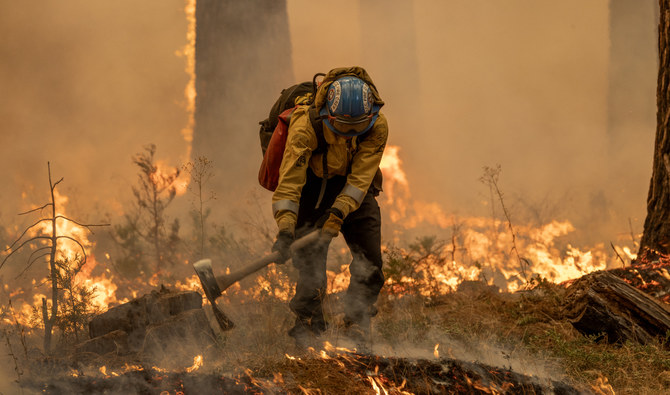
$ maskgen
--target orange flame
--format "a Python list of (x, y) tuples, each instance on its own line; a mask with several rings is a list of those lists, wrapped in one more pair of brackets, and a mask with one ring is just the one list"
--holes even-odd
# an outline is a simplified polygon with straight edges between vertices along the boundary
[(609, 380), (605, 377), (602, 376), (597, 379), (595, 384), (591, 385), (591, 387), (595, 394), (602, 395), (616, 395), (614, 390), (608, 381)]
[[(87, 289), (94, 289), (91, 302), (94, 307), (101, 310), (107, 308), (109, 304), (118, 302), (115, 294), (117, 287), (109, 270), (98, 276), (93, 276), (92, 274), (98, 263), (95, 258), (93, 251), (95, 243), (89, 240), (90, 230), (85, 226), (63, 218), (57, 218), (55, 222), (56, 228), (56, 235), (65, 237), (58, 240), (56, 254), (56, 260), (67, 260), (71, 262), (81, 259), (86, 255), (86, 263), (77, 274), (74, 280), (76, 286), (82, 286)], [(31, 327), (31, 317), (35, 308), (42, 309), (42, 299), (48, 299), (45, 295), (35, 292), (32, 296), (32, 302), (27, 302), (23, 304), (17, 313), (16, 319), (22, 326)], [(69, 198), (54, 189), (54, 199), (56, 210), (56, 216), (67, 217), (66, 209)], [(45, 221), (39, 223), (31, 232), (31, 236), (43, 235), (52, 236), (52, 221)], [(44, 262), (49, 262), (47, 257)], [(33, 286), (37, 282), (33, 280)]]
[(197, 370), (201, 367), (203, 366), (203, 359), (202, 355), (197, 355), (194, 359), (193, 365), (190, 367), (186, 368), (186, 372), (190, 373)]
[[(555, 220), (540, 226), (514, 224), (515, 235), (511, 234), (504, 221), (476, 217), (462, 218), (447, 214), (439, 203), (412, 199), (408, 179), (402, 168), (401, 149), (396, 146), (387, 146), (380, 167), (384, 175), (385, 189), (384, 198), (381, 202), (393, 225), (407, 230), (423, 225), (437, 226), (442, 229), (452, 229), (452, 243), (441, 248), (439, 261), (427, 259), (415, 268), (418, 273), (424, 273), (431, 283), (420, 284), (416, 286), (424, 295), (434, 291), (449, 292), (464, 280), (477, 280), (481, 278), (484, 267), (502, 275), (507, 282), (507, 291), (517, 291), (529, 278), (522, 278), (522, 267), (537, 276), (556, 282), (560, 282), (579, 277), (590, 272), (616, 266), (616, 257), (611, 254), (604, 245), (597, 245), (587, 249), (581, 249), (568, 244), (559, 244), (555, 241), (576, 230), (570, 222)], [(618, 255), (632, 259), (636, 256), (629, 246), (614, 247)], [(513, 246), (519, 252), (518, 257), (510, 252)], [(403, 282), (418, 281), (404, 277)], [(396, 229), (394, 237), (397, 241), (399, 233)]]
[(195, 124), (195, 120), (194, 116), (195, 112), (196, 94), (196, 66), (195, 55), (196, 33), (196, 0), (186, 0), (186, 4), (184, 10), (187, 22), (186, 44), (182, 49), (176, 52), (177, 56), (185, 57), (185, 71), (189, 78), (188, 82), (185, 88), (184, 95), (186, 100), (185, 107), (188, 117), (186, 126), (182, 129), (181, 133), (184, 139), (188, 144), (188, 151), (185, 156), (190, 158), (191, 145), (193, 138), (193, 132)]

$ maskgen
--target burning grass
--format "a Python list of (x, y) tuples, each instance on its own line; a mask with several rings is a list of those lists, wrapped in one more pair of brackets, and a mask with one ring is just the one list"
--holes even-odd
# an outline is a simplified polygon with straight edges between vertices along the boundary
[[(465, 262), (478, 269), (465, 250), (454, 253), (454, 243), (444, 243), (434, 238), (422, 238), (407, 248), (387, 247), (386, 282), (378, 303), (379, 315), (374, 319), (372, 356), (332, 350), (323, 355), (318, 345), (313, 353), (300, 354), (286, 333), (294, 318), (286, 303), (292, 295), (296, 275), (290, 265), (273, 267), (229, 290), (220, 302), (238, 327), (233, 331), (215, 333), (215, 348), (204, 353), (203, 367), (188, 372), (192, 358), (176, 355), (166, 363), (149, 364), (135, 356), (121, 355), (94, 357), (73, 353), (66, 343), (61, 344), (60, 358), (44, 357), (33, 345), (39, 333), (18, 322), (5, 310), (5, 337), (14, 357), (8, 366), (16, 366), (18, 381), (33, 388), (50, 388), (51, 393), (74, 388), (85, 392), (124, 391), (131, 389), (151, 391), (182, 391), (206, 388), (230, 392), (311, 393), (402, 393), (452, 392), (466, 389), (474, 393), (518, 393), (523, 388), (528, 393), (543, 393), (512, 374), (533, 378), (535, 384), (554, 380), (557, 384), (592, 390), (597, 393), (658, 393), (670, 390), (670, 357), (664, 340), (643, 346), (635, 344), (611, 345), (580, 335), (562, 315), (563, 287), (537, 277), (522, 291), (513, 292), (479, 280), (486, 278), (479, 270), (473, 279), (462, 272)], [(342, 335), (342, 290), (347, 286), (346, 256), (338, 253), (344, 246), (334, 243), (328, 287), (333, 292), (325, 300), (326, 316), (331, 325), (320, 342), (328, 341), (336, 347), (352, 348), (353, 344)], [(173, 274), (180, 289), (199, 289), (197, 282), (187, 280), (193, 273), (176, 267)], [(126, 290), (138, 285), (130, 281), (114, 281), (118, 287)], [(504, 254), (491, 249), (490, 257)], [(552, 244), (548, 252), (559, 248)]]
[[(385, 285), (378, 303), (379, 313), (373, 321), (373, 353), (364, 355), (352, 351), (354, 344), (342, 335), (342, 294), (348, 284), (349, 255), (341, 238), (331, 245), (328, 266), (328, 295), (324, 305), (330, 327), (321, 339), (315, 339), (313, 352), (304, 353), (296, 349), (286, 332), (294, 320), (286, 302), (292, 297), (297, 273), (290, 265), (274, 266), (228, 289), (221, 303), (237, 326), (233, 331), (213, 333), (211, 345), (200, 354), (202, 365), (195, 366), (192, 355), (182, 355), (176, 349), (196, 349), (197, 345), (180, 345), (163, 360), (149, 361), (144, 355), (119, 352), (101, 356), (75, 352), (74, 344), (83, 339), (59, 339), (57, 355), (44, 356), (36, 345), (42, 330), (38, 322), (25, 319), (34, 309), (33, 297), (39, 294), (40, 281), (34, 280), (30, 287), (2, 287), (2, 301), (25, 299), (13, 309), (0, 306), (0, 323), (9, 357), (5, 365), (15, 368), (7, 373), (24, 386), (53, 393), (82, 392), (187, 392), (205, 391), (261, 393), (455, 393), (547, 393), (548, 388), (578, 388), (600, 393), (658, 393), (670, 390), (670, 361), (665, 338), (644, 346), (635, 344), (609, 345), (578, 334), (562, 314), (563, 287), (553, 284), (597, 270), (621, 266), (620, 261), (634, 258), (631, 245), (612, 244), (614, 253), (602, 245), (578, 248), (570, 244), (568, 235), (575, 230), (569, 222), (553, 220), (535, 227), (492, 218), (446, 216), (438, 206), (410, 201), (406, 178), (399, 177), (384, 205), (396, 205), (389, 210), (394, 224), (392, 243), (385, 246)], [(255, 252), (267, 250), (272, 236), (255, 228), (255, 238), (239, 239), (225, 228), (208, 225), (212, 231), (205, 238), (206, 216), (201, 204), (196, 228), (200, 236), (180, 239), (176, 227), (169, 238), (157, 239), (171, 255), (159, 272), (136, 257), (150, 257), (137, 234), (123, 239), (134, 243), (117, 245), (117, 254), (101, 236), (89, 244), (92, 263), (81, 271), (79, 280), (86, 288), (97, 288), (96, 306), (103, 310), (146, 293), (165, 283), (179, 290), (201, 290), (190, 263), (204, 254), (219, 264), (216, 270), (234, 270), (248, 262)], [(449, 238), (421, 237), (410, 243), (402, 243), (419, 220), (437, 226), (436, 234)], [(660, 268), (661, 278), (646, 279), (634, 274), (627, 281), (648, 291), (670, 277)], [(654, 296), (667, 298), (667, 291), (659, 290)], [(124, 271), (123, 261), (136, 271)], [(665, 257), (654, 264), (666, 264)]]
[(342, 335), (339, 323), (341, 316), (339, 294), (329, 295), (325, 305), (331, 326), (320, 341), (332, 344), (304, 353), (295, 348), (286, 332), (292, 323), (292, 316), (285, 302), (269, 292), (247, 300), (242, 292), (221, 302), (237, 324), (237, 330), (217, 333), (216, 348), (207, 353), (202, 365), (196, 368), (193, 360), (176, 355), (182, 366), (167, 368), (118, 355), (93, 358), (64, 351), (59, 357), (39, 357), (39, 352), (29, 346), (25, 355), (16, 332), (6, 334), (22, 374), (20, 378), (23, 385), (55, 394), (69, 391), (94, 393), (182, 391), (188, 393), (204, 389), (233, 393), (420, 393), (549, 393), (546, 388), (562, 386), (607, 394), (657, 394), (670, 390), (670, 356), (665, 339), (644, 346), (633, 343), (611, 345), (579, 334), (561, 314), (564, 287), (543, 281), (531, 290), (513, 293), (499, 292), (497, 288), (480, 282), (465, 282), (460, 284), (456, 291), (430, 298), (413, 294), (397, 295), (386, 289), (380, 297), (378, 317), (374, 318), (372, 355), (361, 355), (351, 351), (352, 344)]

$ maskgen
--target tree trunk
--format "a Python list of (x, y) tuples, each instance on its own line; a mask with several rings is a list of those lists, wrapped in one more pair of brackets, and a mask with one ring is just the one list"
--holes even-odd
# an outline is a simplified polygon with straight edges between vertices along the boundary
[(657, 91), (657, 125), (655, 147), (653, 162), (653, 168), (647, 202), (647, 215), (640, 247), (638, 262), (643, 263), (660, 258), (667, 257), (670, 253), (670, 97), (670, 0), (660, 0), (659, 45), (659, 67)]
[(219, 201), (228, 201), (247, 193), (250, 186), (256, 185), (257, 173), (262, 157), (258, 136), (259, 122), (266, 117), (269, 110), (283, 88), (294, 84), (288, 16), (285, 0), (198, 0), (196, 4), (196, 102), (193, 158), (203, 156), (212, 161), (216, 174), (209, 185), (215, 192)]
[(46, 354), (51, 354), (51, 344), (53, 328), (58, 314), (58, 268), (56, 264), (56, 257), (59, 237), (57, 233), (55, 197), (54, 191), (55, 187), (51, 179), (50, 164), (48, 164), (49, 182), (50, 186), (52, 215), (50, 219), (52, 227), (51, 244), (51, 248), (49, 257), (50, 275), (52, 294), (51, 314), (48, 313), (46, 300), (43, 297), (43, 313), (45, 334), (44, 337), (44, 350)]

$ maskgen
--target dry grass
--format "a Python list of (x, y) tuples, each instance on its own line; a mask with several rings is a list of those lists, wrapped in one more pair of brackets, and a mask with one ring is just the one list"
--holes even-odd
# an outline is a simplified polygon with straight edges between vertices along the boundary
[[(373, 321), (374, 353), (383, 356), (435, 359), (434, 348), (437, 343), (440, 357), (448, 357), (511, 369), (519, 373), (560, 380), (582, 388), (592, 389), (606, 379), (617, 394), (649, 394), (670, 393), (670, 357), (665, 338), (647, 346), (631, 343), (612, 345), (580, 335), (562, 316), (561, 309), (564, 289), (554, 284), (541, 283), (534, 290), (514, 293), (500, 293), (494, 288), (475, 282), (466, 282), (455, 292), (430, 299), (410, 294), (401, 296), (391, 294), (385, 288), (378, 303), (379, 314)], [(220, 302), (238, 326), (231, 331), (218, 334), (219, 348), (205, 364), (205, 370), (226, 375), (237, 374), (267, 380), (282, 389), (294, 393), (374, 393), (371, 383), (358, 373), (339, 368), (333, 361), (318, 359), (318, 350), (310, 362), (290, 359), (286, 356), (301, 357), (287, 333), (293, 322), (293, 315), (285, 302), (267, 295), (250, 300), (228, 296)], [(325, 304), (328, 319), (331, 326), (320, 341), (327, 340), (337, 346), (352, 347), (341, 335), (340, 326), (342, 302), (338, 295), (330, 295)], [(392, 382), (389, 386), (400, 386), (401, 382)]]
[(561, 314), (562, 287), (550, 284), (541, 284), (536, 290), (513, 294), (493, 292), (485, 287), (446, 295), (433, 307), (427, 307), (420, 299), (403, 298), (399, 300), (384, 299), (376, 327), (380, 337), (391, 344), (411, 343), (427, 348), (431, 342), (441, 343), (443, 350), (458, 358), (473, 359), (499, 366), (508, 366), (521, 373), (550, 376), (554, 379), (563, 379), (574, 384), (593, 388), (606, 378), (616, 394), (649, 394), (670, 393), (670, 353), (667, 349), (667, 339), (659, 339), (658, 343), (643, 345), (630, 342), (622, 345), (613, 345), (580, 335)]

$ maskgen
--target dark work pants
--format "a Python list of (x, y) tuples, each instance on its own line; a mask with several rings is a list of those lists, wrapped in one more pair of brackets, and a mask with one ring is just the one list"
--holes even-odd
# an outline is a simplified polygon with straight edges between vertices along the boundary
[[(341, 231), (353, 257), (350, 267), (351, 278), (344, 302), (345, 322), (352, 323), (366, 324), (371, 316), (375, 314), (374, 305), (384, 282), (382, 270), (381, 237), (381, 223), (380, 210), (372, 188), (366, 195), (359, 208), (345, 218)], [(296, 252), (293, 257), (293, 262), (299, 273), (295, 296), (290, 303), (291, 310), (297, 315), (296, 326), (303, 326), (315, 333), (321, 333), (326, 327), (322, 309), (322, 301), (327, 291), (326, 265), (328, 245), (321, 244), (308, 246)], [(302, 191), (298, 216), (296, 236), (301, 237), (314, 229), (314, 225), (332, 204), (346, 183), (346, 177), (338, 176), (329, 179), (325, 193), (319, 208), (315, 208), (321, 188), (322, 179), (316, 176), (308, 168), (307, 181)]]

